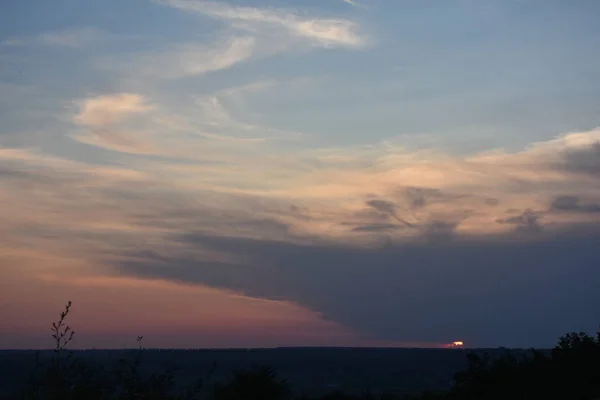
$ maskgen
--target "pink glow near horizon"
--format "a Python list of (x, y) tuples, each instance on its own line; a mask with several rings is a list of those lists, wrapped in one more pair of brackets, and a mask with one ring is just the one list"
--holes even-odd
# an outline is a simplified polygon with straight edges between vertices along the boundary
[(69, 322), (76, 332), (73, 348), (121, 348), (136, 347), (135, 337), (144, 334), (146, 346), (156, 348), (231, 348), (304, 346), (437, 347), (442, 345), (426, 343), (403, 343), (367, 339), (332, 322), (323, 319), (319, 314), (289, 302), (256, 299), (225, 291), (199, 286), (181, 285), (169, 282), (117, 277), (96, 276), (64, 277), (43, 273), (30, 276), (19, 274), (6, 275), (0, 284), (0, 318), (8, 323), (0, 336), (0, 348), (39, 349), (52, 347), (48, 328), (62, 310), (67, 297), (73, 301)]

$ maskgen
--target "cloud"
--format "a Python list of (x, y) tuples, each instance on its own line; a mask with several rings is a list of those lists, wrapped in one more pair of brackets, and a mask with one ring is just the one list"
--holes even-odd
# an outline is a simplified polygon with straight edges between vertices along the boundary
[(562, 212), (566, 212), (591, 213), (600, 213), (600, 204), (594, 203), (584, 203), (582, 204), (580, 199), (578, 196), (566, 195), (568, 196), (562, 195), (564, 196), (557, 196), (552, 202), (550, 206), (551, 210)]
[(354, 48), (363, 47), (368, 41), (358, 33), (358, 25), (352, 21), (341, 19), (307, 18), (293, 11), (277, 9), (265, 9), (253, 7), (232, 6), (225, 3), (195, 0), (161, 0), (159, 3), (185, 11), (198, 13), (210, 17), (228, 22), (236, 28), (251, 31), (257, 29), (281, 28), (294, 36), (332, 47), (345, 47)]
[[(386, 153), (376, 155), (374, 170), (333, 162), (329, 165), (321, 160), (318, 168), (308, 167), (313, 162), (305, 156), (287, 152), (276, 156), (262, 152), (263, 142), (212, 139), (199, 141), (186, 135), (179, 139), (172, 133), (165, 138), (164, 133), (143, 137), (156, 149), (167, 147), (164, 154), (180, 158), (171, 161), (150, 159), (136, 161), (131, 167), (157, 179), (152, 186), (167, 194), (149, 198), (135, 185), (124, 196), (122, 187), (115, 190), (123, 214), (114, 220), (115, 225), (134, 223), (135, 228), (155, 226), (174, 231), (203, 227), (214, 233), (296, 241), (322, 240), (370, 246), (380, 242), (382, 232), (393, 241), (409, 241), (420, 237), (430, 239), (441, 235), (451, 239), (476, 235), (497, 235), (517, 229), (521, 231), (559, 231), (584, 222), (595, 222), (592, 203), (558, 200), (548, 207), (564, 191), (589, 190), (587, 178), (576, 178), (569, 172), (545, 174), (545, 168), (554, 169), (531, 157), (516, 170), (503, 171), (506, 167), (523, 158), (523, 154), (504, 155), (503, 162), (483, 163), (487, 156), (473, 157), (478, 161), (469, 166), (460, 160), (436, 165), (434, 160), (411, 181), (413, 166), (408, 155), (391, 160)], [(119, 144), (106, 125), (130, 140), (128, 125), (142, 116), (145, 124), (152, 124), (160, 114), (158, 106), (139, 95), (120, 94), (92, 97), (80, 102), (75, 121), (85, 128), (99, 129), (98, 139), (115, 146)], [(1, 155), (8, 163), (2, 173), (14, 182), (42, 182), (51, 180), (48, 175), (36, 175), (35, 170), (16, 168), (16, 161), (34, 165), (43, 159), (21, 151), (5, 149)], [(65, 160), (52, 158), (53, 170), (61, 171), (60, 176), (79, 177), (83, 166)], [(444, 170), (443, 188), (413, 186), (418, 181), (427, 181)], [(473, 175), (466, 186), (461, 172), (470, 170), (486, 172)], [(523, 184), (535, 185), (536, 195), (521, 190)], [(592, 218), (583, 221), (577, 216), (586, 210)], [(557, 212), (568, 206), (573, 210), (575, 204), (579, 212)], [(138, 210), (151, 209), (144, 218), (140, 218)], [(197, 218), (178, 217), (185, 210)], [(531, 211), (501, 211), (511, 208), (515, 210), (547, 210), (553, 212)], [(213, 205), (207, 208), (203, 197), (207, 195)], [(250, 144), (258, 149), (255, 155), (251, 154)], [(139, 215), (132, 219), (129, 212)], [(541, 171), (533, 175), (528, 170)], [(490, 194), (496, 200), (489, 202)]]
[(121, 93), (113, 95), (104, 95), (87, 98), (80, 103), (80, 112), (74, 117), (74, 121), (83, 125), (96, 127), (114, 124), (123, 120), (128, 117), (136, 114), (145, 113), (151, 110), (152, 106), (148, 104), (141, 95), (130, 93)]
[(548, 141), (533, 144), (528, 150), (522, 153), (522, 157), (535, 158), (537, 163), (547, 165), (560, 172), (564, 171), (571, 174), (580, 175), (584, 177), (600, 178), (600, 128), (585, 132), (569, 133)]
[(378, 232), (394, 230), (399, 228), (399, 226), (397, 225), (385, 223), (373, 223), (373, 224), (358, 226), (353, 228), (352, 231), (357, 232)]
[[(214, 289), (198, 285), (183, 285), (165, 281), (146, 280), (122, 276), (109, 276), (97, 273), (98, 263), (72, 256), (82, 249), (72, 245), (68, 253), (49, 254), (37, 251), (20, 252), (2, 246), (0, 258), (4, 268), (0, 268), (0, 299), (3, 304), (19, 304), (19, 307), (3, 307), (0, 311), (2, 318), (11, 321), (11, 329), (0, 334), (0, 342), (4, 348), (47, 348), (45, 330), (48, 316), (64, 305), (62, 296), (66, 292), (74, 300), (75, 310), (84, 310), (88, 312), (76, 312), (69, 318), (84, 333), (72, 343), (74, 349), (85, 348), (119, 348), (132, 345), (139, 330), (143, 329), (150, 346), (160, 348), (212, 348), (293, 346), (299, 344), (322, 346), (344, 343), (350, 346), (362, 343), (356, 334), (332, 322), (323, 320), (319, 314), (291, 303), (250, 298), (228, 291)], [(174, 311), (183, 305), (195, 302), (211, 305), (190, 310), (183, 319)], [(106, 320), (112, 321), (110, 332), (106, 331)], [(143, 311), (149, 309), (155, 310), (151, 315)], [(12, 264), (20, 268), (8, 268)], [(130, 301), (133, 295), (137, 301)]]
[[(237, 256), (240, 261), (228, 263), (213, 263), (194, 258), (178, 257), (159, 259), (151, 254), (142, 255), (136, 262), (117, 262), (118, 268), (124, 273), (146, 278), (170, 279), (176, 282), (197, 283), (232, 289), (258, 298), (286, 299), (306, 306), (343, 325), (377, 338), (411, 341), (443, 342), (452, 337), (460, 337), (475, 346), (529, 346), (533, 342), (541, 346), (552, 345), (556, 336), (574, 326), (593, 328), (596, 322), (591, 308), (585, 306), (590, 300), (599, 298), (596, 288), (600, 281), (600, 274), (593, 268), (600, 260), (597, 242), (592, 236), (572, 234), (558, 237), (548, 237), (538, 241), (473, 239), (465, 241), (394, 244), (379, 249), (365, 249), (321, 243), (298, 245), (276, 241), (241, 239), (190, 234), (180, 239), (192, 247), (206, 247)], [(581, 255), (581, 260), (576, 262), (571, 254)]]
[(1, 45), (6, 46), (21, 46), (25, 44), (25, 43), (22, 39), (18, 38), (14, 37), (16, 38), (9, 38), (3, 39), (0, 43)]
[[(69, 137), (85, 144), (119, 152), (141, 155), (152, 155), (184, 160), (186, 165), (178, 164), (163, 166), (159, 169), (181, 168), (181, 171), (192, 168), (188, 163), (193, 161), (202, 165), (209, 163), (224, 165), (250, 163), (274, 147), (269, 143), (280, 143), (296, 140), (299, 134), (293, 132), (289, 132), (254, 123), (247, 122), (245, 116), (232, 115), (229, 108), (222, 103), (221, 99), (232, 100), (243, 103), (246, 95), (269, 85), (256, 84), (245, 87), (222, 90), (215, 95), (191, 99), (190, 104), (181, 106), (187, 113), (172, 113), (164, 105), (135, 93), (120, 93), (92, 96), (75, 101), (76, 108), (71, 118), (79, 129)], [(232, 178), (222, 178), (223, 182)]]
[(413, 224), (398, 216), (396, 209), (396, 205), (392, 202), (383, 200), (369, 200), (366, 204), (371, 207), (380, 212), (384, 214), (388, 214), (400, 222), (407, 227), (414, 227)]
[[(156, 0), (157, 3), (184, 11), (198, 14), (225, 22), (228, 26), (219, 32), (219, 38), (212, 43), (188, 40), (150, 51), (142, 51), (125, 56), (109, 56), (96, 62), (98, 68), (123, 74), (129, 86), (141, 87), (147, 85), (148, 79), (180, 79), (229, 69), (239, 64), (268, 57), (294, 49), (305, 49), (316, 45), (326, 47), (361, 48), (368, 44), (367, 38), (360, 33), (358, 24), (350, 20), (331, 18), (310, 18), (291, 10), (233, 6), (220, 2), (177, 0)], [(51, 42), (69, 44), (73, 35), (69, 34), (54, 34), (47, 38)]]
[(345, 3), (358, 8), (367, 8), (367, 7), (354, 0), (341, 0)]
[(593, 177), (600, 178), (600, 141), (597, 141), (589, 145), (584, 144), (567, 149), (562, 153), (563, 160), (562, 167), (569, 171), (588, 175)]
[[(462, 158), (446, 155), (438, 151), (412, 152), (390, 145), (355, 148), (304, 150), (280, 147), (268, 138), (254, 136), (265, 128), (235, 119), (216, 96), (197, 100), (201, 124), (185, 120), (183, 132), (166, 135), (160, 125), (152, 129), (151, 125), (166, 118), (156, 106), (141, 98), (131, 98), (127, 101), (103, 100), (97, 103), (111, 105), (96, 112), (92, 106), (84, 107), (75, 120), (96, 120), (102, 115), (102, 122), (118, 121), (91, 137), (78, 140), (98, 145), (98, 137), (118, 150), (175, 157), (186, 161), (158, 165), (147, 160), (144, 169), (160, 174), (187, 191), (212, 191), (228, 196), (269, 199), (278, 205), (274, 220), (286, 224), (289, 241), (301, 236), (332, 240), (371, 243), (381, 236), (366, 234), (378, 231), (401, 241), (416, 237), (434, 238), (504, 233), (515, 230), (529, 234), (546, 230), (560, 230), (583, 221), (574, 213), (547, 212), (548, 204), (563, 193), (575, 193), (588, 187), (593, 176), (564, 168), (564, 155), (575, 149), (584, 152), (595, 145), (594, 132), (569, 134), (545, 143), (538, 143), (520, 152), (508, 153), (497, 151), (482, 153)], [(282, 216), (280, 204), (292, 201), (305, 209), (301, 219), (287, 213)], [(140, 115), (145, 119), (140, 128), (130, 122)], [(235, 129), (236, 137), (225, 134), (228, 129)], [(127, 112), (115, 111), (122, 102)], [(571, 135), (579, 135), (575, 143)]]
[(87, 46), (104, 39), (109, 36), (100, 30), (90, 27), (85, 27), (81, 28), (74, 28), (60, 31), (44, 33), (38, 37), (39, 42), (47, 45), (69, 47), (77, 48)]
[(239, 86), (224, 89), (220, 90), (218, 94), (226, 97), (235, 99), (238, 101), (242, 101), (246, 95), (265, 91), (267, 89), (277, 86), (278, 82), (274, 80), (269, 79), (265, 80), (261, 80)]
[(523, 232), (539, 232), (541, 228), (539, 221), (539, 216), (534, 211), (527, 209), (522, 214), (504, 219), (497, 220), (498, 223), (503, 224), (515, 225), (517, 230)]
[(452, 239), (454, 236), (456, 227), (460, 224), (460, 222), (442, 221), (431, 221), (426, 226), (425, 236), (430, 240), (445, 240)]
[(408, 199), (411, 207), (415, 209), (424, 207), (432, 200), (439, 199), (443, 199), (444, 197), (441, 191), (436, 189), (417, 187), (408, 187), (403, 191), (403, 195)]
[(349, 21), (337, 20), (309, 20), (296, 23), (294, 30), (301, 35), (318, 41), (328, 46), (359, 47), (365, 45), (365, 40), (355, 34), (355, 24)]
[[(223, 140), (259, 141), (264, 143), (268, 141), (287, 142), (295, 142), (301, 139), (305, 139), (306, 135), (300, 132), (272, 127), (264, 124), (265, 116), (257, 112), (252, 107), (255, 102), (255, 96), (259, 94), (263, 96), (277, 96), (283, 86), (285, 90), (298, 84), (299, 80), (294, 80), (283, 82), (272, 80), (261, 80), (247, 84), (221, 89), (210, 95), (194, 96), (194, 105), (199, 107), (194, 111), (196, 115), (200, 110), (201, 117), (196, 119), (204, 130), (202, 135), (213, 138), (219, 138)], [(271, 93), (267, 89), (274, 89)]]
[[(67, 253), (94, 263), (99, 274), (116, 273), (224, 288), (255, 297), (284, 300), (300, 304), (350, 329), (380, 338), (445, 342), (458, 336), (472, 343), (528, 345), (534, 340), (502, 328), (516, 322), (544, 342), (591, 319), (586, 307), (575, 308), (576, 303), (595, 295), (599, 277), (590, 267), (600, 260), (597, 241), (600, 213), (594, 212), (593, 199), (599, 198), (598, 177), (565, 166), (565, 155), (574, 150), (585, 154), (597, 144), (594, 131), (566, 135), (510, 153), (499, 150), (462, 157), (431, 150), (414, 152), (390, 144), (336, 149), (282, 149), (278, 152), (262, 152), (267, 143), (237, 146), (233, 140), (218, 148), (213, 141), (182, 133), (182, 153), (172, 153), (170, 158), (116, 158), (119, 164), (101, 166), (62, 159), (31, 150), (0, 148), (0, 195), (3, 202), (1, 236), (11, 252), (35, 249), (44, 254)], [(162, 112), (159, 105), (138, 94), (121, 94), (83, 99), (74, 120), (85, 129), (106, 125), (124, 129), (143, 120), (150, 125)], [(494, 325), (479, 323), (485, 315), (494, 315)], [(168, 140), (178, 136), (173, 130), (161, 132)], [(546, 294), (549, 290), (555, 293), (549, 306)], [(576, 288), (578, 299), (566, 296)], [(550, 329), (536, 332), (537, 325)]]
[(43, 46), (74, 49), (86, 49), (107, 44), (122, 43), (125, 41), (138, 40), (144, 37), (136, 34), (117, 34), (110, 32), (91, 26), (75, 26), (68, 28), (44, 32), (34, 36), (10, 37), (0, 42), (0, 44), (8, 46)]
[(200, 75), (208, 72), (221, 70), (230, 68), (234, 65), (247, 59), (252, 55), (255, 43), (254, 39), (250, 37), (236, 37), (227, 42), (223, 49), (211, 49), (207, 51), (203, 48), (198, 48), (194, 46), (183, 46), (177, 53), (181, 72), (187, 75)]
[(118, 94), (89, 97), (79, 102), (79, 111), (73, 118), (73, 122), (85, 128), (94, 135), (82, 134), (72, 136), (77, 140), (84, 143), (101, 146), (106, 145), (125, 151), (139, 152), (144, 153), (150, 151), (149, 143), (141, 138), (144, 133), (136, 132), (134, 128), (128, 127), (127, 123), (136, 117), (146, 114), (154, 109), (153, 105), (147, 103), (143, 97), (137, 94), (129, 93), (120, 93)]
[[(50, 271), (67, 258), (100, 275), (120, 274), (218, 287), (260, 298), (279, 299), (298, 304), (358, 332), (391, 339), (445, 341), (470, 332), (473, 344), (531, 344), (513, 331), (502, 331), (503, 326), (522, 324), (524, 331), (540, 326), (550, 327), (541, 335), (552, 339), (591, 318), (585, 300), (597, 295), (598, 274), (590, 267), (598, 261), (600, 130), (570, 133), (515, 151), (496, 149), (464, 156), (434, 148), (411, 150), (399, 140), (364, 145), (319, 148), (322, 137), (291, 143), (285, 130), (266, 126), (259, 112), (264, 97), (270, 96), (276, 109), (295, 105), (279, 92), (265, 92), (283, 84), (270, 79), (239, 85), (239, 76), (218, 73), (280, 52), (325, 47), (360, 50), (371, 43), (358, 22), (334, 16), (310, 15), (297, 10), (235, 6), (223, 1), (164, 0), (160, 3), (192, 14), (200, 25), (210, 17), (222, 25), (213, 42), (205, 42), (207, 35), (193, 35), (160, 48), (136, 47), (136, 53), (108, 59), (105, 66), (128, 76), (123, 82), (111, 75), (94, 82), (115, 87), (116, 93), (90, 94), (77, 102), (69, 125), (37, 127), (35, 149), (0, 147), (1, 255), (21, 253), (49, 261), (39, 264)], [(47, 33), (30, 39), (32, 43), (81, 49), (103, 40), (105, 33), (89, 28)], [(25, 129), (1, 144), (22, 145), (35, 142)], [(55, 106), (27, 111), (58, 120)], [(290, 119), (284, 109), (275, 120), (283, 124)], [(489, 314), (495, 316), (492, 324), (480, 324)], [(221, 77), (235, 87), (222, 90)], [(548, 300), (547, 291), (558, 294)]]
[(163, 50), (144, 52), (132, 55), (123, 59), (109, 58), (99, 66), (104, 69), (113, 70), (124, 72), (133, 79), (146, 79), (150, 78), (171, 79), (177, 79), (192, 76), (198, 76), (217, 71), (226, 70), (253, 57), (256, 53), (256, 38), (249, 36), (232, 36), (220, 40), (213, 44), (193, 43), (178, 44)]

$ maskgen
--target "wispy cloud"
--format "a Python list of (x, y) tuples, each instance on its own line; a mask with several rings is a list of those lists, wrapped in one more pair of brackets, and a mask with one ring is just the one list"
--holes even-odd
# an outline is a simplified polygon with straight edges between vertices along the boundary
[(6, 38), (1, 41), (0, 42), (1, 45), (6, 46), (21, 46), (25, 44), (25, 43), (22, 39), (18, 38), (14, 37), (16, 38)]
[(70, 136), (75, 140), (90, 145), (120, 152), (182, 158), (187, 160), (221, 162), (233, 159), (243, 162), (238, 151), (247, 153), (251, 145), (255, 151), (260, 150), (256, 145), (272, 140), (280, 141), (287, 140), (294, 134), (247, 122), (235, 116), (221, 103), (220, 98), (225, 97), (243, 103), (244, 94), (270, 86), (266, 83), (223, 90), (212, 96), (198, 97), (188, 114), (171, 114), (162, 109), (160, 104), (151, 102), (140, 94), (130, 93), (122, 93), (90, 96), (75, 102), (76, 107), (71, 118), (78, 130)]
[(109, 125), (121, 121), (129, 116), (147, 112), (153, 108), (140, 95), (131, 93), (122, 93), (115, 95), (103, 95), (96, 97), (90, 97), (81, 102), (79, 113), (74, 117), (74, 121), (89, 126), (96, 126), (94, 127)]
[[(83, 143), (115, 149), (122, 151), (145, 154), (154, 152), (152, 141), (144, 138), (145, 134), (139, 129), (140, 123), (134, 123), (135, 118), (146, 115), (156, 108), (147, 102), (141, 95), (130, 93), (120, 93), (122, 94), (93, 96), (78, 102), (79, 111), (73, 116), (73, 122), (83, 128), (84, 132), (74, 135), (73, 138)], [(143, 125), (148, 121), (143, 120)]]
[(20, 36), (10, 37), (0, 41), (0, 45), (11, 46), (39, 46), (60, 47), (74, 49), (83, 49), (96, 47), (126, 41), (143, 39), (143, 35), (131, 34), (118, 34), (91, 26), (75, 26), (71, 27), (48, 31), (32, 36)]
[(277, 85), (278, 81), (266, 79), (246, 84), (239, 86), (228, 88), (220, 90), (218, 94), (226, 96), (230, 98), (234, 98), (238, 100), (242, 99), (244, 95), (260, 92), (273, 87)]
[(74, 28), (60, 31), (50, 32), (42, 34), (37, 39), (43, 44), (57, 46), (74, 47), (74, 48), (87, 46), (98, 42), (108, 37), (109, 35), (102, 31), (91, 27), (85, 27), (81, 28)]
[(250, 59), (255, 53), (256, 47), (256, 39), (250, 36), (233, 36), (209, 45), (194, 43), (177, 44), (163, 50), (158, 50), (134, 54), (124, 58), (110, 58), (101, 64), (101, 68), (120, 71), (124, 72), (133, 79), (146, 79), (151, 78), (174, 79), (189, 76), (197, 76), (220, 70), (225, 70)]
[(362, 8), (367, 8), (366, 6), (354, 0), (341, 0), (345, 3), (355, 7)]
[(367, 39), (359, 33), (359, 27), (357, 23), (344, 19), (320, 18), (308, 18), (290, 10), (270, 9), (251, 7), (232, 6), (225, 3), (195, 0), (159, 0), (160, 3), (185, 11), (193, 12), (228, 22), (237, 28), (248, 30), (273, 27), (282, 28), (290, 34), (297, 37), (306, 39), (329, 46), (356, 48), (361, 47), (367, 44)]
[[(175, 79), (202, 75), (212, 72), (226, 70), (242, 63), (266, 58), (282, 52), (316, 46), (325, 47), (362, 48), (368, 44), (368, 38), (360, 32), (360, 26), (355, 22), (346, 19), (332, 18), (310, 18), (294, 10), (231, 6), (225, 3), (189, 0), (156, 0), (160, 4), (225, 22), (227, 28), (221, 31), (218, 38), (212, 43), (204, 41), (188, 41), (171, 44), (165, 47), (131, 54), (121, 57), (109, 56), (96, 64), (101, 69), (123, 73), (127, 82), (138, 82), (150, 79)], [(49, 36), (45, 41), (66, 45), (76, 43), (77, 33), (66, 32)], [(87, 31), (81, 37), (92, 36)]]

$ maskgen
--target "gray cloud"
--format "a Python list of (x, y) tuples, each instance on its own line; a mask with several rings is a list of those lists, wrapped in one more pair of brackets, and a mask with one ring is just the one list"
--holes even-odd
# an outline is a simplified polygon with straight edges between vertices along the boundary
[(592, 203), (586, 203), (582, 204), (580, 198), (577, 196), (567, 195), (559, 196), (553, 199), (550, 206), (551, 210), (555, 211), (566, 212), (593, 213), (600, 213), (600, 204)]
[(425, 236), (431, 240), (447, 240), (453, 238), (455, 231), (459, 224), (458, 222), (438, 221), (434, 221), (426, 225)]
[(522, 214), (504, 219), (497, 220), (498, 223), (502, 224), (506, 224), (515, 225), (517, 231), (524, 232), (535, 233), (540, 232), (542, 228), (539, 221), (541, 217), (536, 213), (528, 209), (523, 212)]
[(425, 206), (433, 199), (444, 199), (445, 197), (439, 189), (426, 188), (418, 187), (409, 187), (402, 190), (403, 194), (409, 201), (409, 205), (413, 208), (420, 208)]
[(352, 229), (355, 232), (378, 232), (394, 230), (399, 229), (398, 225), (382, 223), (374, 223), (372, 224), (364, 225), (356, 227)]
[(563, 157), (563, 164), (560, 166), (570, 173), (576, 173), (590, 175), (594, 177), (600, 178), (600, 142), (596, 142), (589, 146), (566, 150), (562, 155)]
[(392, 217), (400, 222), (407, 227), (414, 228), (414, 224), (410, 223), (400, 216), (398, 214), (396, 209), (396, 205), (392, 202), (384, 200), (368, 200), (366, 204), (381, 213), (386, 214)]
[(594, 329), (598, 314), (592, 304), (600, 303), (600, 272), (596, 267), (600, 262), (600, 241), (597, 235), (571, 233), (558, 237), (545, 236), (534, 241), (512, 240), (455, 240), (451, 242), (392, 245), (377, 249), (364, 249), (322, 244), (296, 245), (290, 243), (189, 234), (179, 238), (186, 245), (235, 255), (241, 262), (217, 263), (190, 256), (165, 258), (150, 252), (135, 254), (136, 261), (121, 262), (117, 266), (122, 273), (138, 276), (202, 284), (239, 291), (251, 296), (289, 300), (323, 313), (325, 317), (375, 337), (398, 340), (446, 342), (459, 338), (473, 345), (484, 346), (506, 345), (510, 346), (551, 345), (557, 336), (567, 331)]
[(396, 207), (394, 203), (389, 201), (381, 200), (371, 200), (366, 202), (367, 205), (382, 213), (388, 214), (391, 215), (395, 213), (396, 209)]

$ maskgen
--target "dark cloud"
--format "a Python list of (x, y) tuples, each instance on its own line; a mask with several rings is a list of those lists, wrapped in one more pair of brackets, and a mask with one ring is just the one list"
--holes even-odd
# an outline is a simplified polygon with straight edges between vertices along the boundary
[(498, 223), (502, 224), (506, 224), (515, 225), (517, 231), (524, 232), (535, 233), (540, 232), (542, 228), (539, 222), (540, 216), (536, 213), (528, 209), (523, 212), (522, 214), (504, 219), (497, 220)]
[(408, 207), (411, 211), (417, 211), (430, 205), (438, 203), (455, 203), (467, 199), (475, 200), (488, 206), (496, 206), (500, 203), (497, 199), (470, 194), (452, 193), (448, 193), (436, 188), (416, 187), (405, 187), (397, 190), (398, 197), (402, 199), (404, 202), (408, 202)]
[(290, 215), (297, 219), (305, 221), (309, 221), (312, 219), (309, 214), (309, 209), (305, 207), (300, 207), (293, 204), (289, 206)]
[(376, 224), (371, 224), (359, 226), (352, 229), (352, 231), (359, 232), (377, 232), (395, 230), (400, 228), (398, 225), (382, 223), (374, 223)]
[[(383, 339), (444, 342), (460, 339), (477, 346), (509, 346), (552, 345), (556, 337), (564, 332), (594, 329), (599, 320), (596, 304), (600, 304), (600, 269), (600, 235), (571, 233), (561, 236), (537, 235), (535, 241), (510, 238), (469, 240), (457, 239), (432, 243), (418, 242), (372, 249), (327, 244), (300, 245), (282, 242), (210, 236), (201, 234), (186, 234), (179, 239), (186, 245), (232, 255), (241, 262), (210, 262), (199, 257), (184, 255), (166, 258), (148, 252), (131, 255), (136, 259), (119, 263), (118, 267), (123, 273), (144, 277), (167, 279), (180, 282), (202, 284), (239, 291), (251, 296), (273, 299), (286, 299), (322, 313), (325, 317), (361, 332)], [(452, 227), (439, 225), (435, 228), (444, 232)]]
[(563, 162), (559, 167), (566, 170), (569, 172), (589, 175), (600, 178), (600, 142), (596, 142), (590, 146), (566, 150), (563, 154)]
[(592, 203), (583, 203), (582, 205), (580, 198), (577, 196), (573, 196), (570, 195), (566, 196), (559, 196), (553, 199), (550, 205), (550, 209), (554, 211), (567, 212), (590, 213), (600, 213), (600, 204)]
[(415, 225), (402, 218), (397, 212), (397, 208), (396, 204), (390, 201), (384, 200), (370, 200), (365, 203), (369, 206), (383, 214), (389, 215), (407, 227), (413, 228)]
[(382, 213), (392, 215), (396, 212), (396, 205), (392, 202), (384, 200), (370, 200), (366, 202), (367, 205)]
[(455, 230), (459, 224), (458, 222), (438, 221), (434, 221), (426, 225), (425, 236), (429, 239), (433, 241), (443, 240), (447, 240), (453, 238)]
[(444, 194), (438, 189), (427, 188), (419, 187), (408, 187), (403, 190), (403, 194), (409, 202), (409, 206), (413, 208), (421, 208), (427, 205), (430, 200), (433, 199), (439, 200), (445, 198)]
[(370, 221), (383, 223), (389, 220), (389, 214), (380, 212), (374, 209), (368, 208), (370, 209), (366, 209), (358, 211), (353, 214), (356, 218), (363, 220), (368, 220)]

